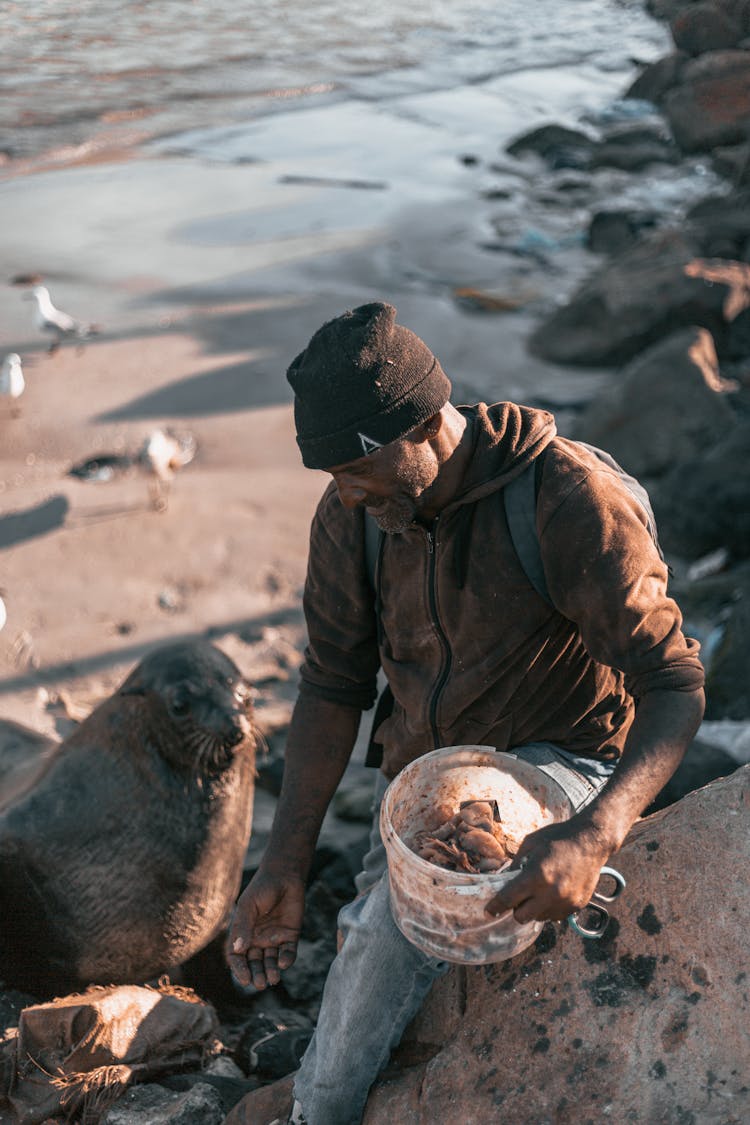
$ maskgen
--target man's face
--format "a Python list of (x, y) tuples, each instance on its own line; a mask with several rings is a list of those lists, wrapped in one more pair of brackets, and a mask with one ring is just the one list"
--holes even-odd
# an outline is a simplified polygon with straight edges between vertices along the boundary
[(336, 483), (340, 498), (345, 507), (352, 508), (362, 504), (374, 518), (381, 530), (392, 534), (402, 532), (419, 516), (423, 496), (437, 478), (438, 465), (434, 451), (427, 440), (417, 441), (407, 435), (366, 456), (328, 469)]

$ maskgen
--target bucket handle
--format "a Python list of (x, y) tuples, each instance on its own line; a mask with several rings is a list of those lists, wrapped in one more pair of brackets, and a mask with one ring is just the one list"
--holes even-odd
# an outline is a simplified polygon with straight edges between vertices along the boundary
[(453, 884), (444, 884), (443, 889), (448, 892), (462, 896), (476, 897), (491, 892), (496, 892), (506, 886), (509, 880), (507, 876), (513, 876), (518, 872), (509, 870), (514, 859), (510, 858), (494, 872), (483, 874), (480, 882)]

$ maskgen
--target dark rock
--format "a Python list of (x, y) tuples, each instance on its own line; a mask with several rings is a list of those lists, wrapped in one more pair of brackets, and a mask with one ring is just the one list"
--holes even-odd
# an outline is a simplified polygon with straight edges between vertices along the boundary
[(726, 718), (739, 720), (750, 718), (750, 677), (747, 672), (750, 667), (750, 597), (747, 596), (738, 602), (726, 623), (723, 638), (715, 654), (707, 677), (706, 690), (707, 701), (706, 717), (710, 719)]
[(733, 773), (738, 767), (738, 763), (722, 749), (708, 745), (700, 740), (695, 740), (690, 745), (680, 765), (674, 775), (657, 796), (643, 815), (649, 815), (673, 804), (688, 794), (715, 780)]
[(351, 899), (355, 876), (361, 871), (363, 857), (369, 849), (369, 830), (363, 832), (345, 846), (336, 847), (329, 843), (321, 845), (316, 849), (311, 874), (311, 882), (320, 877), (334, 893), (345, 901)]
[(333, 807), (337, 817), (347, 821), (371, 824), (373, 813), (373, 778), (368, 775), (350, 781), (345, 779), (334, 796)]
[(681, 52), (676, 52), (646, 66), (627, 90), (625, 96), (629, 98), (646, 100), (658, 105), (669, 90), (678, 83), (682, 67), (687, 60), (689, 56)]
[(37, 1003), (38, 999), (29, 994), (12, 989), (5, 989), (0, 980), (0, 1041), (2, 1037), (2, 1033), (9, 1028), (18, 1026), (19, 1017), (22, 1010), (26, 1007)]
[(750, 309), (744, 309), (732, 322), (729, 327), (725, 341), (724, 352), (729, 359), (738, 360), (750, 358)]
[(288, 1122), (294, 1102), (293, 1087), (294, 1076), (288, 1076), (261, 1088), (240, 1103), (231, 1111), (226, 1120), (225, 1125), (263, 1125), (267, 1122)]
[[(686, 621), (702, 619), (711, 622), (726, 621), (736, 603), (743, 599), (750, 600), (750, 558), (696, 580), (674, 578), (670, 583), (670, 592), (678, 603)], [(693, 628), (691, 623), (688, 633)]]
[(345, 894), (336, 894), (324, 880), (318, 880), (306, 891), (305, 902), (305, 912), (302, 933), (305, 938), (311, 941), (329, 938), (336, 932), (336, 920), (340, 907), (355, 896), (354, 882), (347, 881), (347, 889)]
[(708, 151), (718, 145), (738, 144), (746, 140), (750, 126), (750, 52), (741, 50), (712, 51), (686, 63), (681, 69), (679, 84), (668, 91), (663, 98), (663, 107), (677, 144), (685, 152)]
[(743, 36), (740, 20), (726, 5), (699, 2), (690, 5), (675, 16), (670, 25), (673, 39), (678, 49), (695, 56), (710, 51), (728, 49), (737, 46)]
[(588, 249), (595, 253), (613, 254), (621, 252), (635, 243), (644, 231), (651, 231), (658, 225), (658, 217), (655, 212), (618, 210), (607, 210), (594, 213), (588, 229), (586, 240)]
[(300, 1003), (319, 1002), (330, 966), (336, 954), (336, 946), (335, 935), (312, 942), (302, 938), (298, 945), (297, 957), (293, 965), (284, 972), (283, 979), (284, 990), (291, 1000)]
[(127, 1091), (101, 1118), (102, 1125), (222, 1125), (225, 1115), (219, 1093), (207, 1083), (199, 1083), (186, 1092), (177, 1093), (155, 1084), (137, 1086)]
[[(690, 227), (703, 255), (710, 257), (721, 257), (738, 258), (750, 234), (750, 189), (744, 188), (720, 196), (712, 195), (703, 199), (687, 211), (685, 220)], [(721, 246), (727, 247), (728, 254), (716, 253)]]
[(602, 143), (625, 144), (671, 144), (671, 139), (663, 123), (657, 124), (646, 123), (624, 124), (620, 123), (617, 127), (611, 129), (604, 137)]
[(510, 156), (518, 157), (531, 153), (538, 155), (552, 168), (586, 168), (596, 142), (585, 133), (555, 124), (550, 124), (533, 129), (513, 140), (505, 149)]
[(647, 346), (681, 326), (696, 325), (708, 328), (719, 346), (726, 326), (724, 314), (725, 286), (707, 283), (704, 277), (686, 275), (686, 268), (694, 261), (695, 245), (687, 236), (675, 231), (663, 231), (643, 239), (615, 260), (606, 264), (583, 283), (568, 302), (540, 324), (530, 337), (528, 347), (533, 354), (556, 363), (592, 366), (624, 363)]
[(663, 544), (666, 550), (686, 559), (696, 559), (720, 547), (726, 547), (735, 560), (750, 557), (750, 418), (739, 419), (724, 439), (707, 448), (693, 458), (678, 465), (662, 479), (652, 493), (652, 500)]
[(692, 1), (690, 0), (646, 0), (645, 9), (656, 19), (670, 21)]
[(597, 147), (592, 154), (589, 165), (592, 168), (611, 167), (631, 172), (638, 171), (654, 163), (674, 163), (680, 158), (673, 145), (657, 140), (634, 142), (610, 140)]
[(590, 403), (575, 425), (574, 436), (605, 448), (630, 472), (639, 477), (659, 476), (676, 464), (688, 459), (720, 440), (733, 425), (735, 418), (720, 377), (712, 338), (706, 330), (692, 327), (681, 330), (652, 346), (622, 371), (617, 380)]
[(665, 162), (672, 163), (679, 159), (679, 154), (670, 137), (666, 135), (663, 128), (647, 124), (632, 124), (628, 126), (620, 126), (608, 132), (591, 154), (590, 168), (613, 167), (628, 171), (635, 171), (655, 162)]
[(713, 167), (718, 174), (731, 181), (735, 187), (750, 186), (750, 143), (742, 143), (728, 146), (719, 146), (713, 149), (712, 154)]
[(159, 1079), (159, 1085), (166, 1089), (176, 1092), (182, 1093), (192, 1090), (195, 1086), (203, 1085), (212, 1087), (217, 1093), (220, 1099), (222, 1109), (225, 1114), (247, 1094), (257, 1088), (259, 1084), (259, 1078), (238, 1078), (212, 1074), (204, 1072), (169, 1075)]

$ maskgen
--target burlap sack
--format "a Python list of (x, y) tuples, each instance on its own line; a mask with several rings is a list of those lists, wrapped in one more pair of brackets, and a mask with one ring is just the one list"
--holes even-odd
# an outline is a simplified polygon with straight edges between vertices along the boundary
[(16, 1039), (4, 1045), (4, 1065), (0, 1067), (0, 1122), (4, 1125), (39, 1125), (52, 1117), (94, 1125), (132, 1081), (143, 1081), (159, 1074), (199, 1065), (212, 1046), (219, 1025), (214, 1009), (190, 990), (161, 982), (158, 987), (124, 986), (94, 987), (81, 994), (59, 998), (47, 1003), (26, 1007), (21, 1013)]

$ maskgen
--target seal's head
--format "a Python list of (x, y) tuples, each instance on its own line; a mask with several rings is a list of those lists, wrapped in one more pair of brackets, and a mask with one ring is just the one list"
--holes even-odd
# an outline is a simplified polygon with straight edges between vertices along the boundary
[(143, 696), (160, 711), (163, 722), (159, 724), (161, 750), (176, 765), (175, 758), (196, 773), (218, 773), (233, 763), (236, 748), (248, 738), (255, 738), (250, 688), (231, 659), (207, 641), (191, 640), (161, 646), (144, 658), (119, 689), (119, 696)]

